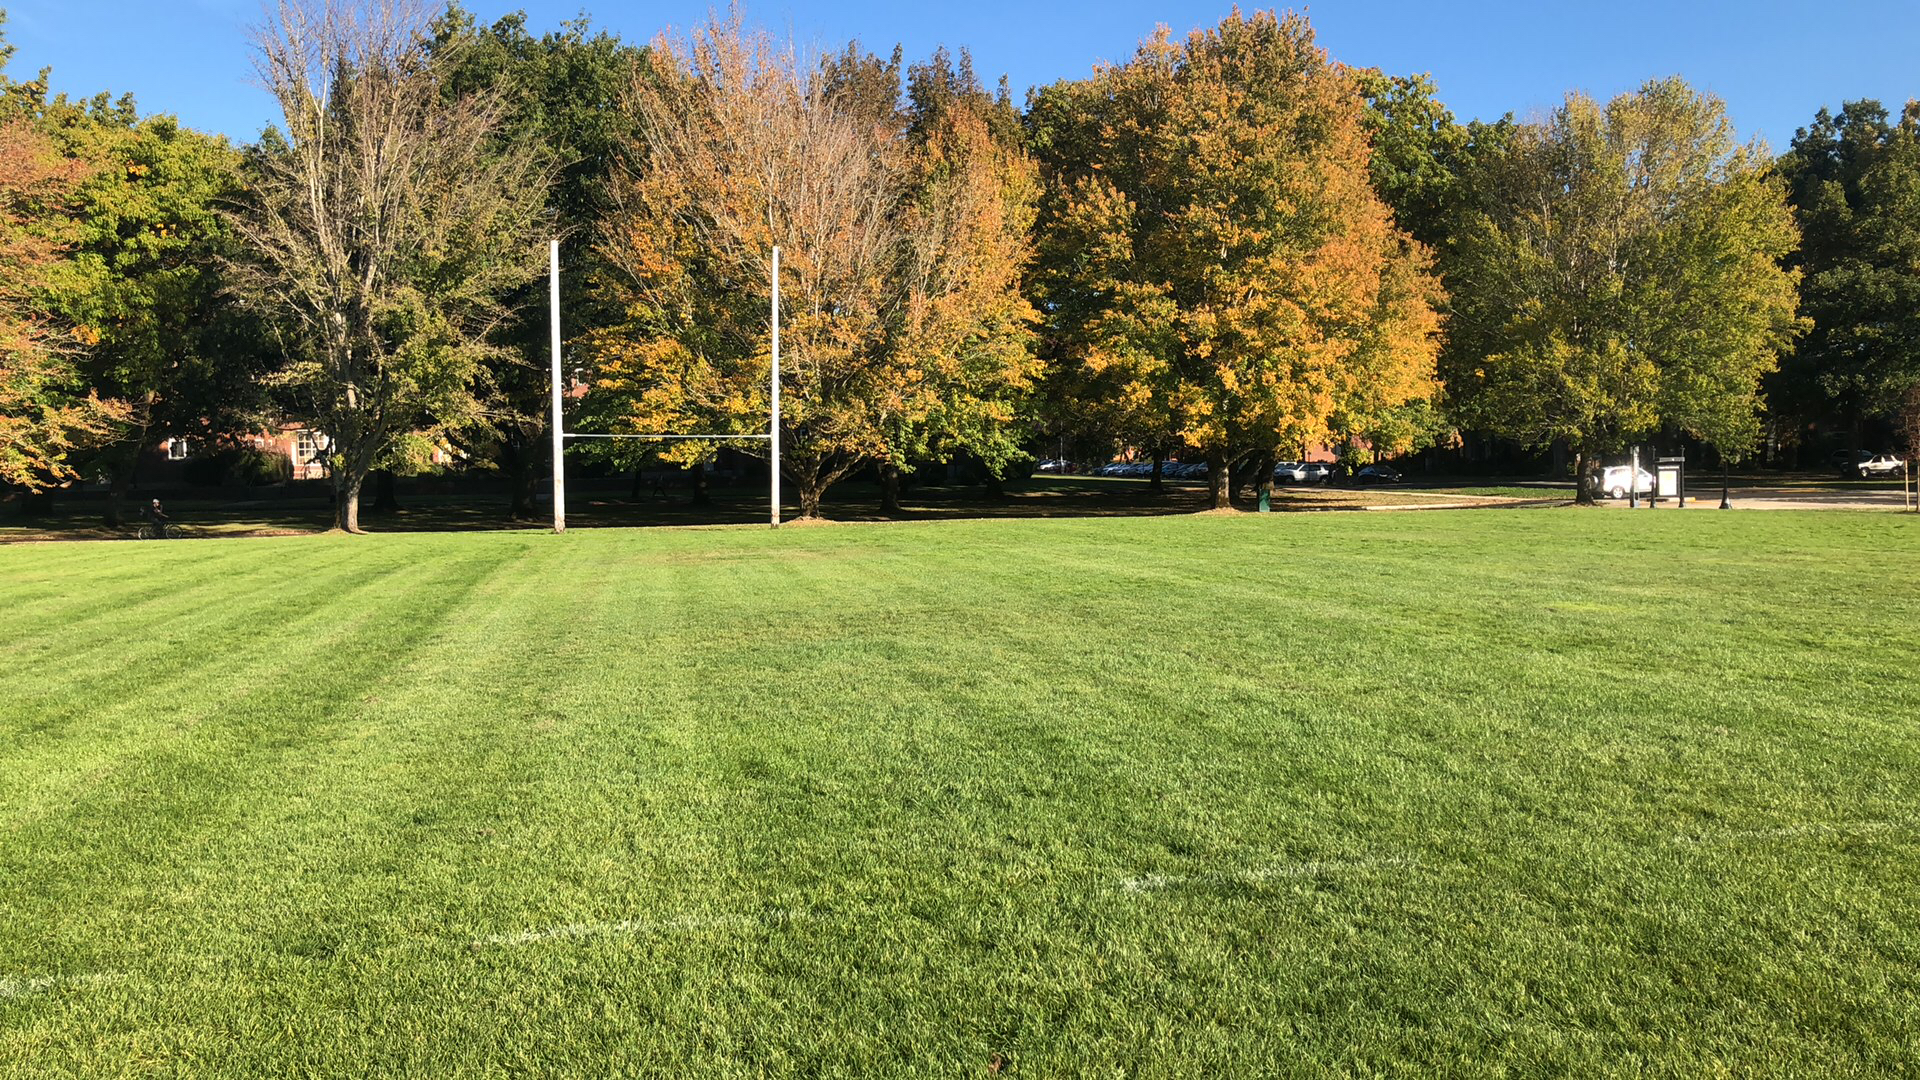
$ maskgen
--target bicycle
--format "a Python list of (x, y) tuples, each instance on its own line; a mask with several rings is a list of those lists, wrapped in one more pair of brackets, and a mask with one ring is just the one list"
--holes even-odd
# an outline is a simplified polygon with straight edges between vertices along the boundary
[(181, 538), (182, 534), (179, 527), (171, 523), (160, 525), (152, 523), (147, 523), (140, 526), (137, 535), (137, 539), (146, 540), (163, 538), (168, 539), (176, 539)]

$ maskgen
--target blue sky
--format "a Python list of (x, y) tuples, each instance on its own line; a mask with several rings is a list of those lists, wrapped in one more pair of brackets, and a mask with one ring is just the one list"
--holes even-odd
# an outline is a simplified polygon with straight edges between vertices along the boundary
[[(1835, 0), (1825, 3), (1618, 0), (1584, 3), (1535, 0), (1324, 0), (1306, 7), (1324, 46), (1343, 63), (1434, 74), (1441, 97), (1463, 118), (1533, 113), (1551, 106), (1569, 88), (1607, 97), (1653, 77), (1675, 73), (1724, 98), (1741, 133), (1762, 135), (1778, 151), (1819, 106), (1874, 96), (1894, 107), (1920, 92), (1920, 0)], [(246, 26), (260, 16), (258, 0), (0, 0), (9, 15), (6, 35), (19, 48), (9, 74), (23, 78), (50, 64), (56, 89), (77, 93), (132, 91), (146, 110), (175, 112), (189, 125), (249, 140), (272, 118), (270, 102), (251, 85)], [(970, 47), (984, 78), (1007, 73), (1016, 89), (1083, 74), (1098, 60), (1120, 60), (1161, 21), (1179, 32), (1218, 20), (1231, 4), (1184, 0), (1010, 3), (1003, 0), (841, 0), (832, 3), (753, 0), (746, 15), (805, 43), (832, 46), (856, 37), (876, 51), (901, 42), (914, 58), (941, 44)], [(702, 2), (605, 2), (583, 4), (596, 22), (633, 41), (701, 20), (712, 5)], [(583, 0), (469, 0), (467, 6), (486, 18), (524, 8), (538, 30), (582, 12)]]

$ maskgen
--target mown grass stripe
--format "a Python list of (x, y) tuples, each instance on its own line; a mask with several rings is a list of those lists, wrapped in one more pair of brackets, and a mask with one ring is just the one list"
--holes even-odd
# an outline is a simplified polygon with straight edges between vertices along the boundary
[[(260, 645), (226, 620), (171, 688), (127, 683), (127, 712), (90, 717), (77, 680), (29, 707), (69, 741), (61, 756), (0, 757), (0, 768), (57, 789), (66, 757), (113, 761), (105, 787), (0, 812), (0, 975), (36, 990), (0, 1000), (0, 1058), (43, 1072), (189, 1071), (204, 1075), (941, 1074), (977, 1071), (997, 1052), (1025, 1074), (1601, 1074), (1631, 1062), (1664, 1074), (1912, 1072), (1920, 963), (1919, 832), (1905, 828), (1920, 741), (1912, 727), (1920, 585), (1883, 571), (1920, 538), (1891, 519), (1557, 512), (960, 523), (932, 527), (311, 539), (313, 568), (408, 566), (376, 588), (314, 598), (309, 624)], [(206, 707), (192, 731), (141, 722), (157, 691)], [(164, 570), (170, 588), (211, 588), (190, 560)], [(256, 646), (258, 671), (230, 671), (223, 657)], [(100, 585), (128, 596), (155, 583), (133, 574)]]

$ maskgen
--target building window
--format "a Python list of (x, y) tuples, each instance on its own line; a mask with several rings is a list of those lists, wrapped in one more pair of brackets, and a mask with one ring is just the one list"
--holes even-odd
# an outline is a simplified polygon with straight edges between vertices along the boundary
[(184, 438), (173, 438), (168, 440), (167, 447), (167, 455), (170, 460), (177, 461), (183, 461), (189, 457), (189, 449), (188, 440)]
[(311, 430), (302, 429), (296, 433), (295, 460), (298, 464), (312, 463), (320, 458), (324, 450), (324, 443), (317, 433)]

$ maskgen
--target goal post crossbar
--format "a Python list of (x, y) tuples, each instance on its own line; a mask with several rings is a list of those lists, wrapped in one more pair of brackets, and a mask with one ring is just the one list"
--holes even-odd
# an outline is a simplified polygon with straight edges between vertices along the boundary
[(770, 471), (770, 526), (780, 526), (780, 338), (779, 329), (780, 249), (776, 246), (771, 251), (771, 287), (770, 310), (771, 360), (769, 379), (769, 431), (761, 434), (585, 433), (564, 431), (560, 300), (559, 240), (550, 240), (551, 417), (553, 533), (565, 532), (565, 478), (564, 451), (566, 439), (589, 439), (661, 441), (767, 442)]
[(565, 432), (562, 437), (570, 439), (625, 439), (648, 440), (707, 440), (718, 441), (769, 440), (771, 436), (766, 434), (645, 434), (603, 433), (587, 433)]

